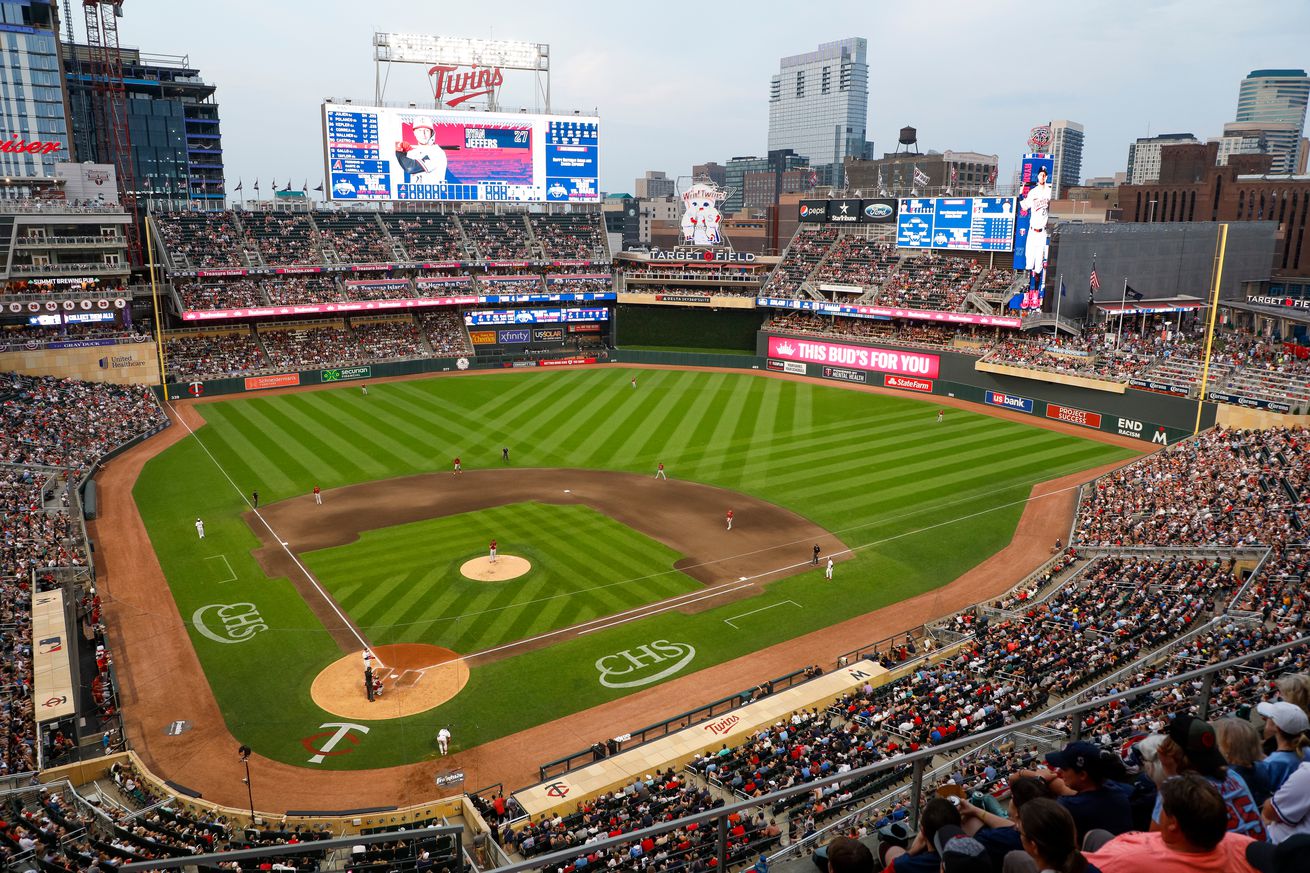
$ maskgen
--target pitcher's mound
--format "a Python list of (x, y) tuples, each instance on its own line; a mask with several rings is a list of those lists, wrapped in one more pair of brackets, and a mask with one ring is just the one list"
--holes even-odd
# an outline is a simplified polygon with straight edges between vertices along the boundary
[(371, 703), (365, 692), (362, 652), (356, 652), (339, 659), (321, 671), (311, 685), (311, 696), (316, 705), (334, 715), (353, 720), (379, 720), (405, 717), (432, 709), (451, 699), (463, 689), (469, 678), (469, 667), (458, 654), (446, 648), (425, 644), (393, 644), (373, 647), (375, 676), (382, 678), (384, 692)]
[(531, 569), (531, 564), (527, 559), (510, 555), (499, 555), (493, 564), (488, 557), (480, 557), (465, 562), (460, 569), (461, 574), (467, 578), (478, 581), (498, 582), (511, 580), (524, 575)]

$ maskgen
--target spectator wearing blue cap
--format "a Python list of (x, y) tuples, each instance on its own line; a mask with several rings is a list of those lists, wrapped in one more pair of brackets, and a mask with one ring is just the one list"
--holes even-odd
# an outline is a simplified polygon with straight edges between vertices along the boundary
[(1130, 788), (1109, 778), (1110, 763), (1100, 747), (1086, 742), (1072, 742), (1062, 750), (1048, 753), (1044, 758), (1049, 769), (1043, 768), (1033, 771), (1023, 771), (1019, 776), (1035, 776), (1047, 782), (1058, 803), (1069, 811), (1075, 821), (1079, 841), (1091, 830), (1104, 830), (1116, 835), (1133, 830)]

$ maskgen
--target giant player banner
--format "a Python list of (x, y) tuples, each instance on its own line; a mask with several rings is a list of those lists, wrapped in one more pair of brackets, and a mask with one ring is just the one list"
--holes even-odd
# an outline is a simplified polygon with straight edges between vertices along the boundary
[(330, 196), (335, 200), (484, 201), (537, 202), (599, 202), (598, 163), (599, 118), (591, 116), (560, 116), (506, 113), (434, 111), (414, 108), (372, 107), (325, 103), (323, 109), (325, 159)]
[(1014, 269), (1029, 272), (1028, 290), (1022, 295), (1019, 308), (1013, 305), (1013, 300), (1008, 304), (1010, 308), (1041, 309), (1046, 277), (1046, 267), (1049, 250), (1049, 205), (1053, 195), (1051, 180), (1053, 173), (1053, 158), (1048, 154), (1030, 153), (1022, 156), (1019, 177), (1019, 216), (1015, 226), (1014, 249)]

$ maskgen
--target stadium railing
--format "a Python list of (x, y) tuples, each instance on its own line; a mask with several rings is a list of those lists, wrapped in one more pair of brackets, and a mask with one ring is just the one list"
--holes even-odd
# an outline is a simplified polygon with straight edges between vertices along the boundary
[[(539, 777), (541, 781), (567, 773), (578, 767), (617, 753), (629, 750), (697, 723), (717, 717), (747, 704), (756, 699), (753, 692), (761, 686), (756, 686), (655, 723), (612, 738), (605, 738), (589, 749), (573, 753), (539, 766)], [(778, 678), (766, 680), (772, 691), (782, 690), (808, 680), (812, 676), (805, 670), (798, 670)], [(598, 746), (605, 746), (605, 755), (600, 755)]]
[[(588, 851), (599, 852), (623, 844), (628, 844), (695, 824), (699, 827), (715, 827), (718, 839), (715, 869), (728, 871), (728, 816), (736, 814), (746, 817), (755, 810), (767, 808), (800, 794), (810, 794), (839, 782), (845, 784), (908, 765), (912, 767), (909, 787), (911, 828), (917, 827), (917, 811), (922, 799), (924, 782), (934, 758), (954, 758), (957, 754), (1016, 735), (1046, 730), (1045, 725), (1166, 687), (1205, 679), (1235, 666), (1310, 644), (1310, 635), (1295, 639), (1120, 692), (1073, 705), (1063, 703), (1035, 717), (860, 768), (797, 785), (765, 795), (727, 804), (717, 809), (587, 844)], [(490, 873), (518, 873), (529, 870), (552, 870), (569, 864), (579, 854), (576, 846), (498, 868)], [(126, 865), (122, 870), (153, 869), (165, 863), (150, 866)], [(753, 863), (754, 855), (739, 859), (736, 863)], [(1204, 707), (1207, 703), (1198, 696), (1197, 707)]]

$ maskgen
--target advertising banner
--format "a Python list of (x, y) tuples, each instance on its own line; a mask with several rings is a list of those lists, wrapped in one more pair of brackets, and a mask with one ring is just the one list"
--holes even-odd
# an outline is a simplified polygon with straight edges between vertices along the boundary
[(599, 202), (598, 169), (599, 118), (594, 116), (554, 116), (518, 113), (432, 111), (418, 108), (373, 107), (325, 103), (322, 108), (329, 194), (333, 200), (485, 201), (534, 202)]
[(1277, 401), (1271, 401), (1224, 392), (1209, 391), (1207, 397), (1211, 400), (1242, 406), (1247, 408), (1264, 409), (1275, 412), (1284, 413), (1289, 413), (1291, 408), (1289, 404)]
[(896, 223), (898, 212), (898, 200), (894, 198), (874, 198), (861, 200), (861, 223), (885, 224)]
[(985, 394), (985, 403), (996, 406), (1032, 414), (1034, 408), (1034, 401), (1028, 398), (1006, 393), (988, 390)]
[(571, 357), (567, 358), (544, 359), (536, 362), (538, 366), (545, 367), (570, 366), (576, 365), (595, 364), (598, 360), (594, 357)]
[(233, 309), (199, 310), (184, 310), (182, 316), (184, 321), (201, 321), (225, 319), (246, 319), (285, 315), (298, 315), (374, 311), (384, 311), (459, 305), (472, 305), (479, 299), (474, 296), (458, 297), (443, 297), (366, 301), (355, 301), (340, 303), (312, 304), (281, 306), (267, 306)]
[(840, 367), (824, 366), (821, 370), (821, 375), (825, 378), (840, 381), (861, 384), (867, 384), (868, 379), (866, 371)]
[(901, 319), (1012, 328), (1019, 328), (1022, 323), (1022, 318), (1007, 316), (992, 316), (973, 313), (909, 309), (837, 303), (796, 298), (759, 297), (755, 300), (757, 307), (813, 311), (825, 314), (867, 318), (881, 320)]
[(1066, 422), (1094, 429), (1100, 429), (1102, 418), (1101, 414), (1070, 407), (1047, 403), (1046, 408), (1046, 418)]
[(828, 200), (802, 200), (799, 205), (799, 221), (803, 223), (823, 223), (827, 221), (827, 210)]
[(655, 294), (655, 300), (662, 302), (668, 302), (698, 304), (708, 304), (712, 302), (711, 296), (684, 294)]
[(300, 385), (300, 376), (297, 372), (288, 374), (282, 374), (248, 377), (244, 379), (244, 389), (249, 391), (296, 386)]
[(767, 369), (776, 372), (783, 372), (796, 375), (807, 375), (807, 370), (806, 365), (798, 362), (769, 359), (767, 362)]
[(320, 381), (324, 383), (363, 379), (372, 377), (370, 366), (358, 366), (360, 367), (341, 368), (321, 370)]
[(1190, 395), (1190, 389), (1185, 386), (1138, 378), (1130, 378), (1129, 386), (1158, 393), (1185, 397)]
[(499, 310), (486, 310), (474, 312), (466, 312), (464, 317), (466, 325), (500, 325), (517, 324), (558, 323), (580, 321), (604, 321), (609, 319), (608, 309), (576, 308), (561, 308), (535, 309)]
[(862, 201), (858, 199), (835, 199), (828, 201), (827, 211), (829, 223), (848, 223), (853, 224), (861, 221), (862, 211)]
[(868, 370), (934, 378), (938, 376), (940, 359), (937, 355), (834, 343), (830, 342), (771, 336), (768, 341), (768, 355), (779, 359), (800, 361), (807, 363), (844, 365)]
[(496, 344), (496, 331), (470, 331), (469, 336), (473, 345), (492, 345)]
[(567, 327), (569, 333), (602, 333), (602, 325), (598, 323), (581, 323), (579, 324), (569, 324)]
[(531, 329), (516, 329), (514, 330), (501, 330), (497, 332), (497, 339), (500, 344), (525, 344), (531, 341)]
[(1013, 247), (1015, 270), (1029, 272), (1029, 284), (1020, 301), (1020, 308), (1027, 310), (1041, 309), (1043, 304), (1049, 248), (1050, 229), (1048, 225), (1050, 203), (1054, 195), (1051, 182), (1053, 174), (1053, 159), (1049, 154), (1024, 154), (1020, 164), (1018, 213)]
[(934, 384), (932, 380), (907, 377), (885, 374), (883, 380), (884, 387), (928, 393), (932, 393)]
[(532, 342), (562, 342), (564, 337), (564, 332), (562, 328), (534, 328), (532, 331)]

